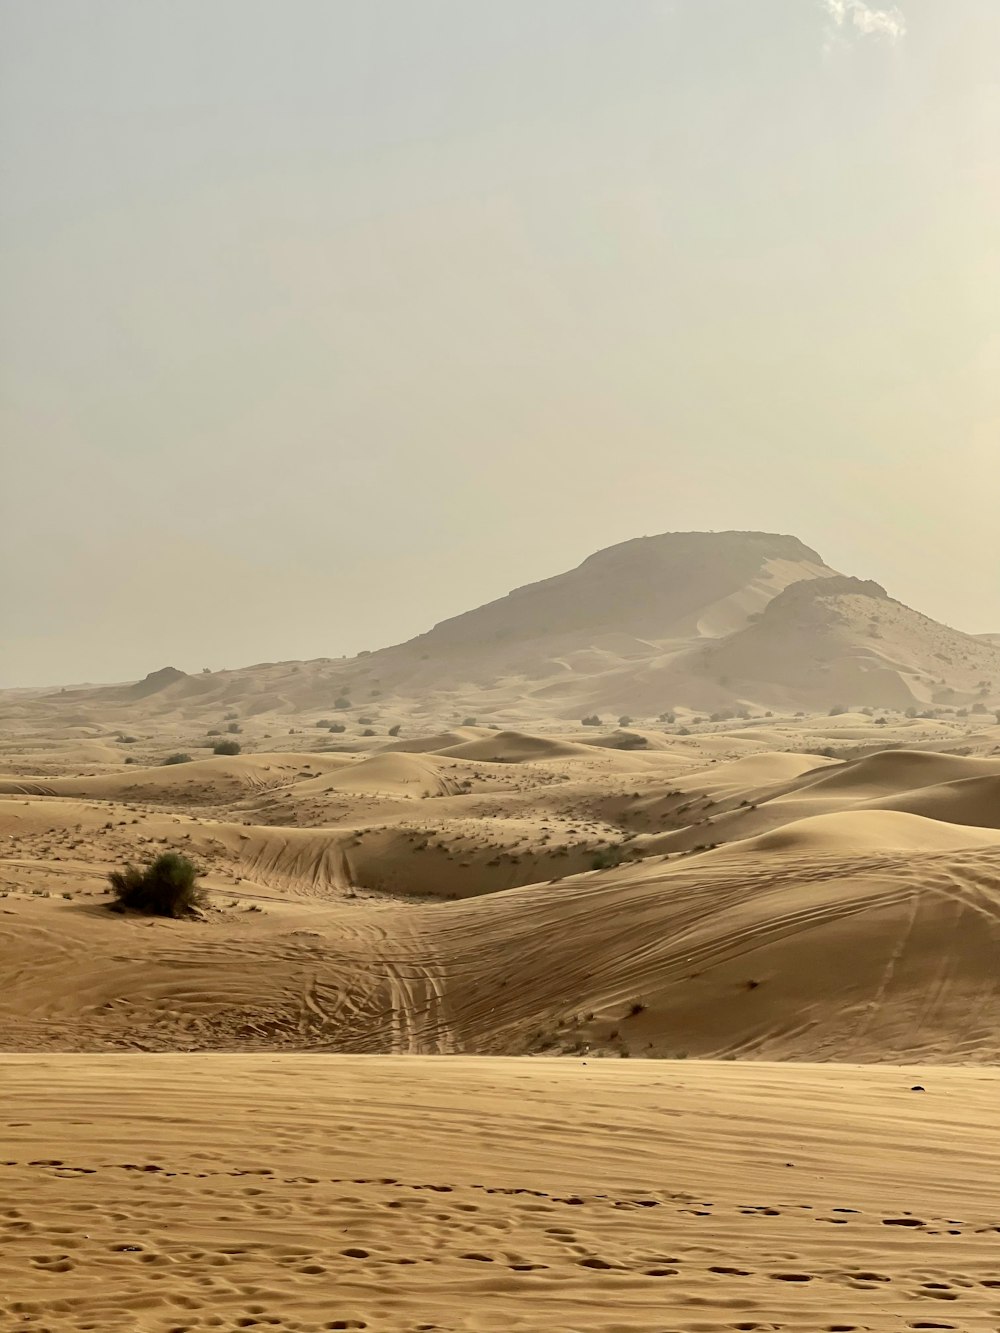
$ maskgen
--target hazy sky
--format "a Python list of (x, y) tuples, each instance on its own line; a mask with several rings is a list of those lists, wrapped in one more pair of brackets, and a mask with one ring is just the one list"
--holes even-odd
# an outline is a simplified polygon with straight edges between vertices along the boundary
[(2, 0), (0, 123), (2, 478), (0, 505), (2, 684), (127, 679), (169, 663), (187, 669), (346, 653), (397, 641), (622, 539), (669, 530), (743, 528), (794, 532), (842, 571), (880, 580), (894, 596), (968, 631), (1000, 630), (1000, 3), (984, 0), (583, 0)]

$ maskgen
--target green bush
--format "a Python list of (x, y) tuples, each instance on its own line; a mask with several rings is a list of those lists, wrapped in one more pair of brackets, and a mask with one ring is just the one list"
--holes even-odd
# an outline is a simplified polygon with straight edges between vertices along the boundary
[(328, 731), (331, 733), (344, 733), (346, 730), (346, 726), (341, 723), (331, 723), (328, 727)]
[(646, 737), (633, 733), (625, 732), (619, 734), (615, 739), (615, 748), (622, 750), (638, 750), (648, 748), (648, 741)]
[(166, 852), (157, 857), (147, 868), (141, 869), (128, 862), (123, 871), (112, 871), (108, 877), (114, 899), (113, 907), (118, 911), (131, 910), (153, 915), (177, 918), (190, 915), (205, 902), (204, 892), (197, 884), (197, 870), (192, 862), (178, 852)]
[(213, 753), (217, 755), (238, 755), (241, 751), (240, 742), (228, 740), (224, 740), (216, 743), (213, 748)]
[(597, 852), (591, 862), (591, 869), (596, 870), (601, 870), (618, 866), (624, 860), (624, 853), (620, 847), (610, 845)]
[(191, 762), (191, 756), (183, 752), (177, 752), (166, 757), (162, 762), (163, 766), (167, 766)]
[(598, 715), (594, 714), (581, 719), (581, 725), (589, 727), (598, 727), (602, 725), (601, 719)]

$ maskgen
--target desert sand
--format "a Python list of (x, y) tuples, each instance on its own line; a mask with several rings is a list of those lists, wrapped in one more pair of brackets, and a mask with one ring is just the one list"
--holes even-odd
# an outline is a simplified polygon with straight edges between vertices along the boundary
[[(350, 754), (261, 753), (99, 773), (0, 780), (1, 1039), (6, 1050), (316, 1050), (365, 1053), (588, 1054), (605, 1056), (985, 1063), (1000, 1055), (1000, 995), (995, 982), (1000, 932), (1000, 755), (885, 750), (840, 760), (817, 754), (738, 748), (743, 736), (716, 731), (671, 745), (635, 752), (517, 733), (495, 733), (431, 749)], [(202, 870), (209, 906), (199, 922), (112, 916), (106, 911), (108, 870), (170, 847), (185, 851)], [(819, 720), (801, 721), (800, 742)]]
[(5, 1056), (0, 1267), (0, 1325), (5, 1328), (186, 1333), (207, 1329), (368, 1330), (649, 1330), (703, 1333), (727, 1330), (995, 1329), (1000, 1321), (1000, 1207), (996, 1194), (998, 1077), (987, 1070), (800, 1065), (310, 1056)]
[[(416, 1330), (631, 1330), (1000, 1328), (1000, 1158), (995, 1123), (1000, 1087), (1000, 657), (995, 644), (936, 626), (868, 583), (843, 579), (792, 538), (693, 544), (632, 542), (399, 647), (344, 662), (281, 663), (195, 676), (164, 668), (130, 685), (0, 692), (0, 1173), (0, 1329), (161, 1333), (242, 1328)], [(170, 848), (197, 865), (207, 900), (196, 920), (110, 914), (107, 873)], [(656, 584), (679, 551), (698, 554), (682, 588)]]

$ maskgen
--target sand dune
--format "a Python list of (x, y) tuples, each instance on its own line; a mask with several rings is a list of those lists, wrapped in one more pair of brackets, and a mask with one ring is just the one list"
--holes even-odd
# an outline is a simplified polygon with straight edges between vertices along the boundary
[(848, 789), (853, 797), (875, 797), (980, 776), (1000, 775), (1000, 759), (981, 759), (958, 755), (900, 751), (885, 751), (847, 763), (835, 769), (818, 773), (811, 778), (807, 772), (797, 784), (796, 790), (812, 792)]
[(448, 748), (440, 753), (459, 758), (502, 763), (525, 762), (531, 760), (556, 759), (572, 757), (587, 758), (591, 757), (586, 745), (511, 731), (504, 731)]
[[(888, 734), (874, 717), (765, 718), (647, 731), (656, 745), (631, 751), (605, 747), (613, 731), (552, 724), (546, 733), (468, 726), (404, 740), (368, 738), (369, 750), (333, 751), (328, 731), (293, 728), (288, 741), (312, 750), (259, 749), (169, 766), (110, 763), (99, 774), (14, 772), (0, 782), (0, 967), (9, 980), (0, 993), (0, 1025), (5, 1045), (24, 1049), (275, 1050), (506, 1054), (582, 1051), (601, 1056), (880, 1061), (987, 1062), (997, 1057), (1000, 1020), (995, 993), (1000, 843), (995, 807), (1000, 758), (896, 748), (845, 759), (814, 753), (818, 740), (847, 729), (873, 745)], [(104, 911), (106, 872), (173, 846), (194, 858), (210, 896), (204, 922), (148, 922)], [(192, 690), (173, 676), (142, 696), (143, 706)], [(897, 735), (919, 734), (920, 720), (900, 718)], [(156, 744), (177, 749), (186, 721)], [(11, 744), (23, 753), (31, 738), (21, 731)]]
[(32, 795), (86, 797), (115, 801), (138, 800), (169, 802), (228, 797), (246, 790), (285, 784), (295, 776), (334, 771), (353, 762), (349, 756), (320, 755), (307, 757), (300, 754), (269, 753), (260, 755), (219, 756), (178, 764), (145, 769), (136, 767), (123, 772), (89, 777), (62, 777), (40, 780), (28, 778), (0, 778), (0, 795)]
[[(578, 1329), (593, 1333), (750, 1329), (989, 1329), (997, 1323), (996, 1076), (992, 1071), (716, 1064), (233, 1056), (209, 1062), (196, 1056), (1, 1057), (7, 1115), (0, 1224), (0, 1325), (66, 1332), (267, 1327), (309, 1333), (338, 1328), (410, 1333), (414, 1329)], [(114, 1088), (114, 1137), (107, 1136), (108, 1088)]]
[(930, 819), (1000, 830), (1000, 773), (979, 777), (972, 777), (925, 787), (881, 800), (880, 805), (882, 809), (903, 811)]
[(313, 779), (300, 789), (306, 793), (321, 790), (379, 793), (417, 798), (459, 793), (468, 773), (460, 766), (442, 762), (434, 755), (397, 753), (379, 755), (352, 763), (330, 775)]
[(1000, 844), (1000, 829), (972, 829), (965, 824), (951, 823), (902, 811), (856, 810), (814, 816), (797, 820), (774, 831), (735, 844), (743, 855), (802, 853), (825, 850), (836, 855), (849, 847), (853, 853), (883, 851), (934, 851)]
[[(60, 864), (28, 890), (6, 889), (2, 965), (10, 980), (0, 997), (0, 1022), (10, 1046), (234, 1049), (246, 1044), (285, 1049), (517, 1052), (590, 1048), (595, 1054), (732, 1056), (805, 1059), (989, 1061), (1000, 1052), (995, 966), (1000, 934), (1000, 835), (899, 813), (865, 812), (792, 824), (772, 847), (762, 840), (679, 861), (657, 858), (458, 901), (416, 907), (398, 899), (350, 897), (361, 866), (407, 874), (397, 835), (373, 833), (369, 859), (341, 832), (188, 824), (192, 850), (211, 859), (212, 909), (203, 925), (108, 917), (99, 903), (99, 881)], [(438, 864), (439, 888), (462, 882), (461, 860)], [(21, 866), (3, 867), (17, 882)]]

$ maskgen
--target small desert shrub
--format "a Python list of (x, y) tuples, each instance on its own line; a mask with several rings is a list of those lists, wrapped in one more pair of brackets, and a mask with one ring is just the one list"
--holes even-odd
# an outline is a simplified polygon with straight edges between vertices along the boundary
[(349, 698), (345, 696), (340, 696), (335, 700), (334, 707), (339, 710), (349, 709), (351, 706), (351, 702)]
[(218, 728), (207, 730), (207, 737), (211, 738), (220, 736), (222, 733)]
[(620, 847), (614, 846), (609, 846), (600, 850), (592, 859), (590, 867), (594, 870), (599, 870), (616, 867), (623, 861), (624, 855)]
[(399, 735), (401, 730), (401, 724), (395, 724), (394, 726), (390, 727), (388, 731), (388, 736), (395, 737)]
[(241, 751), (241, 747), (239, 742), (231, 740), (224, 740), (216, 743), (213, 748), (213, 753), (217, 755), (238, 755)]
[(346, 726), (341, 723), (331, 723), (328, 728), (329, 733), (342, 733), (346, 731)]
[(178, 852), (166, 852), (157, 857), (147, 868), (141, 869), (129, 863), (122, 871), (110, 872), (109, 877), (115, 910), (132, 910), (158, 916), (181, 917), (190, 914), (204, 903), (204, 891), (196, 884), (197, 870), (193, 863)]
[(618, 727), (627, 727), (631, 725), (633, 720), (629, 715), (625, 714), (620, 716), (618, 720)]
[(331, 724), (329, 719), (320, 719), (314, 724), (320, 728), (329, 728)]
[(370, 728), (365, 728), (361, 733), (362, 737), (371, 737), (376, 734), (374, 730)]
[(598, 727), (602, 725), (601, 719), (598, 715), (594, 714), (581, 719), (581, 723), (583, 726), (594, 727)]
[(375, 719), (369, 716), (359, 716), (357, 720), (360, 725), (373, 725), (375, 720)]
[(463, 720), (461, 726), (477, 726), (477, 719), (474, 717), (468, 717)]
[(188, 753), (178, 752), (166, 757), (162, 762), (163, 766), (167, 766), (191, 762), (191, 757)]
[(224, 720), (230, 720), (238, 718), (238, 714), (234, 709), (224, 714)]
[(839, 716), (845, 714), (849, 711), (846, 705), (842, 704), (836, 704), (830, 708), (828, 716)]
[(231, 734), (237, 734), (241, 732), (241, 725), (237, 722), (230, 722), (227, 727), (227, 732)]
[(623, 733), (616, 737), (615, 748), (622, 750), (633, 750), (646, 749), (648, 746), (648, 741), (646, 737), (632, 733)]

